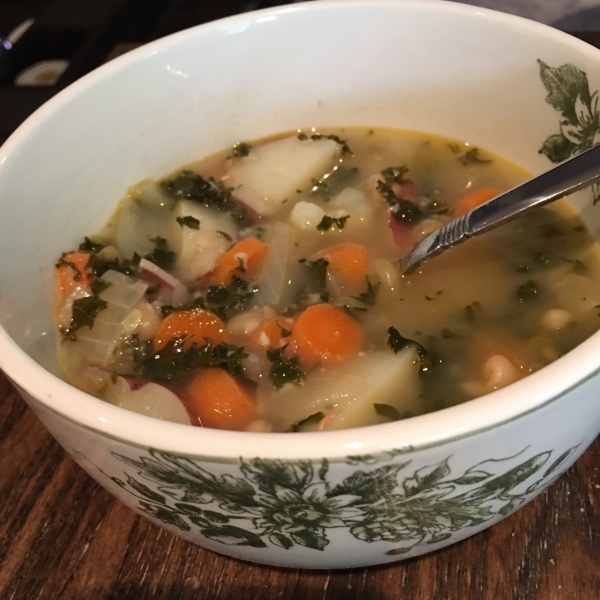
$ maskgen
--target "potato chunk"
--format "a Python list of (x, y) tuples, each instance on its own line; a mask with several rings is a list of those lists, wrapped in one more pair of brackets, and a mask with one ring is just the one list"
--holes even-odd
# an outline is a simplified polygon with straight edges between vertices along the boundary
[(325, 173), (332, 168), (340, 151), (339, 145), (331, 139), (301, 140), (294, 136), (265, 143), (253, 148), (248, 156), (232, 161), (230, 169), (223, 181), (229, 187), (234, 189), (233, 196), (261, 216), (272, 216), (279, 212), (288, 201), (293, 201), (299, 189), (304, 189), (314, 179), (318, 179)]
[(280, 416), (285, 422), (282, 428), (287, 429), (294, 423), (299, 422), (311, 415), (321, 412), (328, 415), (326, 429), (341, 429), (387, 422), (390, 420), (377, 412), (374, 405), (379, 404), (389, 405), (401, 415), (409, 414), (413, 416), (424, 412), (424, 407), (420, 396), (419, 370), (416, 352), (413, 348), (406, 348), (397, 354), (387, 351), (378, 351), (366, 356), (360, 356), (346, 363), (343, 369), (330, 370), (324, 369), (309, 375), (304, 385), (287, 387), (280, 391), (281, 403), (287, 413)]

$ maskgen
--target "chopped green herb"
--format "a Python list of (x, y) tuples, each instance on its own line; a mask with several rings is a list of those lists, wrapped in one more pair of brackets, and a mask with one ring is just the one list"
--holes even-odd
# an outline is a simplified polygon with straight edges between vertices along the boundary
[(309, 425), (318, 424), (325, 416), (323, 412), (318, 412), (306, 417), (306, 418), (291, 425), (288, 432), (300, 432), (303, 426)]
[(555, 224), (551, 223), (545, 223), (540, 226), (539, 230), (541, 237), (548, 239), (552, 239), (562, 236), (563, 232), (562, 228)]
[(584, 262), (579, 259), (569, 259), (562, 256), (562, 260), (566, 262), (571, 264), (573, 272), (579, 275), (588, 275), (588, 269)]
[(315, 140), (328, 139), (332, 140), (339, 144), (341, 147), (342, 154), (352, 154), (351, 150), (347, 143), (347, 141), (340, 138), (339, 136), (331, 134), (311, 134), (310, 136), (300, 132), (297, 137), (303, 141), (309, 139)]
[(539, 295), (540, 291), (537, 282), (530, 280), (518, 287), (516, 294), (518, 301), (521, 303), (533, 299)]
[(381, 171), (381, 174), (384, 178), (385, 182), (389, 184), (394, 183), (402, 184), (405, 183), (411, 183), (411, 180), (404, 176), (410, 171), (406, 165), (402, 165), (397, 167), (389, 167)]
[(317, 226), (317, 230), (326, 231), (328, 230), (335, 224), (339, 230), (343, 229), (347, 220), (350, 218), (350, 214), (343, 217), (337, 218), (326, 215), (324, 215), (321, 221)]
[(475, 301), (465, 307), (465, 315), (467, 320), (471, 322), (475, 322), (477, 320), (478, 316), (482, 310), (480, 302)]
[(304, 379), (304, 374), (300, 368), (297, 357), (290, 359), (283, 357), (283, 352), (287, 346), (279, 349), (272, 349), (267, 350), (267, 357), (269, 361), (273, 363), (269, 372), (269, 376), (274, 386), (278, 389), (282, 388), (285, 384), (290, 383), (301, 384)]
[(198, 368), (211, 366), (223, 369), (236, 378), (244, 378), (243, 368), (240, 361), (248, 356), (245, 352), (244, 348), (224, 343), (214, 346), (209, 338), (202, 347), (195, 342), (190, 342), (190, 336), (180, 336), (170, 339), (165, 346), (157, 351), (142, 356), (136, 367), (136, 374), (145, 379), (152, 381), (173, 383), (181, 381)]
[(248, 156), (252, 147), (251, 145), (245, 142), (239, 142), (233, 146), (233, 152), (232, 156), (236, 158), (240, 158)]
[(180, 381), (191, 372), (200, 367), (207, 366), (210, 360), (212, 345), (209, 340), (205, 345), (200, 346), (195, 342), (189, 343), (189, 336), (181, 336), (169, 340), (165, 346), (146, 357), (136, 368), (136, 374), (145, 379), (157, 382), (167, 382), (171, 383)]
[(81, 274), (79, 270), (75, 264), (71, 261), (65, 260), (65, 257), (70, 253), (63, 253), (60, 259), (55, 263), (55, 267), (58, 268), (65, 266), (71, 268), (75, 273), (73, 279), (77, 281), (81, 279)]
[(198, 230), (200, 227), (200, 221), (192, 216), (186, 216), (182, 217), (177, 217), (176, 220), (182, 228), (186, 226), (192, 229)]
[(276, 321), (276, 325), (278, 326), (281, 331), (281, 336), (284, 338), (289, 337), (292, 335), (292, 331), (290, 330), (285, 329), (278, 321)]
[(232, 218), (242, 225), (250, 224), (251, 220), (244, 209), (235, 203), (231, 196), (231, 191), (211, 177), (207, 179), (192, 171), (184, 170), (171, 179), (162, 181), (160, 185), (170, 196), (176, 199), (185, 199), (197, 202), (208, 208), (229, 212)]
[(397, 329), (393, 327), (388, 327), (388, 340), (387, 342), (391, 349), (397, 354), (404, 348), (408, 346), (414, 347), (417, 353), (419, 359), (421, 375), (426, 375), (430, 373), (432, 368), (441, 362), (440, 358), (436, 356), (417, 341), (402, 336)]
[(456, 154), (460, 153), (460, 146), (457, 144), (452, 143), (448, 143), (447, 145), (450, 150), (454, 153)]
[(84, 239), (84, 242), (79, 245), (79, 250), (93, 252), (98, 252), (104, 248), (106, 245), (98, 242), (95, 242), (86, 236)]
[(231, 236), (227, 233), (223, 231), (217, 230), (216, 232), (228, 241), (231, 242), (233, 241)]
[(240, 361), (249, 356), (245, 351), (244, 347), (240, 347), (222, 342), (213, 348), (210, 362), (210, 366), (222, 368), (234, 377), (245, 378), (243, 366)]
[(395, 219), (403, 224), (410, 225), (416, 224), (426, 216), (414, 201), (407, 199), (399, 198), (393, 190), (393, 184), (411, 183), (411, 180), (404, 178), (409, 169), (404, 165), (397, 167), (391, 167), (384, 169), (381, 173), (385, 181), (378, 181), (376, 188), (379, 192), (384, 200), (390, 207), (390, 212)]
[(107, 308), (107, 302), (95, 295), (90, 296), (78, 299), (73, 302), (71, 322), (68, 329), (62, 331), (65, 340), (74, 341), (76, 340), (75, 332), (81, 328), (86, 326), (92, 329), (96, 318), (99, 312)]
[(476, 164), (484, 164), (491, 163), (493, 159), (485, 159), (480, 157), (478, 148), (473, 148), (467, 151), (463, 156), (458, 158), (457, 161), (466, 166)]
[(376, 302), (377, 294), (379, 290), (381, 283), (377, 282), (374, 286), (371, 282), (368, 276), (366, 277), (367, 287), (367, 291), (362, 293), (355, 297), (353, 296), (352, 298), (361, 302), (367, 305), (374, 306)]
[(300, 259), (299, 262), (307, 267), (312, 270), (313, 273), (319, 286), (322, 287), (326, 285), (327, 274), (327, 270), (329, 263), (325, 258), (321, 258), (314, 261), (310, 261), (306, 259)]
[(91, 282), (89, 286), (91, 291), (93, 295), (97, 296), (105, 290), (111, 285), (111, 282), (106, 281), (100, 278), (96, 277)]
[(209, 286), (204, 300), (205, 308), (213, 311), (224, 320), (228, 320), (232, 316), (246, 309), (256, 290), (256, 289), (247, 282), (233, 275), (231, 283), (227, 286)]
[(381, 416), (389, 419), (394, 421), (402, 418), (397, 408), (389, 404), (373, 403), (374, 408), (376, 413)]
[(204, 296), (198, 296), (193, 301), (181, 306), (164, 305), (160, 308), (164, 318), (172, 313), (199, 307), (210, 310), (224, 320), (227, 320), (236, 314), (246, 309), (256, 290), (256, 289), (247, 282), (233, 275), (231, 283), (227, 286), (209, 286), (206, 291)]
[(175, 263), (176, 258), (176, 254), (170, 250), (167, 240), (159, 236), (155, 238), (151, 238), (151, 240), (155, 245), (154, 251), (144, 256), (144, 258), (150, 261), (162, 269), (168, 271), (172, 269)]
[(87, 266), (95, 277), (100, 277), (109, 270), (114, 270), (130, 276), (134, 275), (137, 271), (141, 257), (135, 253), (131, 260), (119, 260), (117, 257), (108, 259), (100, 256), (98, 254), (92, 253)]
[(464, 336), (457, 333), (453, 331), (448, 328), (444, 328), (441, 333), (442, 338), (447, 339), (464, 339)]

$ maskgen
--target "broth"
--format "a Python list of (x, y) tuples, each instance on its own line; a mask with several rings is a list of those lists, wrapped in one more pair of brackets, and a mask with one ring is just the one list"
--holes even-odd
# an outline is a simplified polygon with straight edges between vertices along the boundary
[(57, 262), (60, 297), (56, 311), (60, 358), (67, 381), (83, 390), (125, 408), (169, 420), (203, 426), (254, 431), (300, 431), (336, 429), (388, 422), (444, 408), (502, 388), (553, 361), (598, 330), (600, 287), (598, 249), (574, 212), (564, 200), (537, 210), (439, 256), (409, 277), (401, 275), (398, 262), (420, 239), (463, 212), (524, 180), (528, 174), (509, 162), (467, 144), (430, 135), (386, 129), (342, 128), (318, 132), (295, 132), (234, 147), (193, 164), (159, 182), (147, 180), (131, 188), (108, 225)]

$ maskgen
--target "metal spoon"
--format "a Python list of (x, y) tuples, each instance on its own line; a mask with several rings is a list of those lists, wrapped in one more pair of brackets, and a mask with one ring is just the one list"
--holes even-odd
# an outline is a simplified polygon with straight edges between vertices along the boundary
[(534, 208), (551, 202), (588, 186), (600, 179), (600, 144), (562, 163), (558, 166), (498, 196), (445, 225), (440, 229), (430, 234), (415, 246), (400, 262), (401, 269), (404, 274), (410, 274), (427, 260), (470, 238), (495, 228), (525, 213)]

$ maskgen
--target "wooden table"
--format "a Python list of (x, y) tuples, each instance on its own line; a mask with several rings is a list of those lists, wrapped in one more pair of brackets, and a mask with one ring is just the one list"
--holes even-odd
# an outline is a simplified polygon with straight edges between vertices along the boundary
[(561, 479), (527, 506), (494, 527), (449, 548), (395, 565), (334, 572), (287, 570), (258, 566), (221, 556), (190, 544), (147, 522), (108, 494), (67, 456), (0, 373), (0, 598), (9, 600), (142, 600), (153, 599), (176, 600), (254, 599), (267, 600), (357, 599), (448, 600), (599, 600), (600, 594), (600, 438)]

